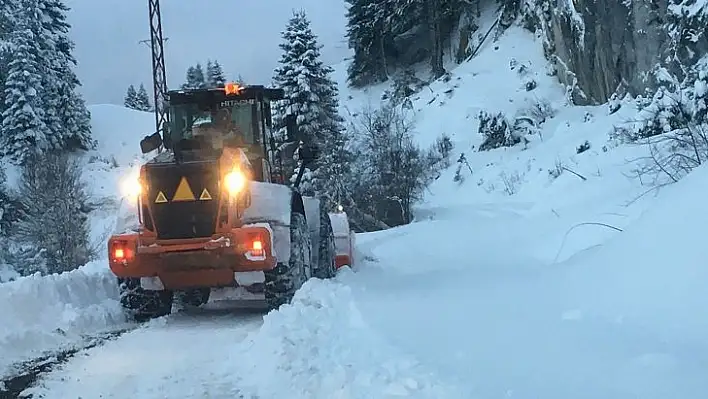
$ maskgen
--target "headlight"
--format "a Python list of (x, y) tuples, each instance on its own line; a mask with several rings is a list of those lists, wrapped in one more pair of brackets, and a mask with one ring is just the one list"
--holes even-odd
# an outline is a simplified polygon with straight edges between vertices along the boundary
[(242, 191), (245, 185), (247, 180), (245, 174), (240, 170), (235, 170), (230, 172), (225, 176), (224, 181), (227, 191), (231, 194), (236, 194)]
[(133, 178), (128, 178), (123, 181), (121, 185), (121, 190), (123, 195), (127, 197), (134, 198), (136, 199), (142, 192), (143, 188), (140, 181), (138, 177), (131, 177)]

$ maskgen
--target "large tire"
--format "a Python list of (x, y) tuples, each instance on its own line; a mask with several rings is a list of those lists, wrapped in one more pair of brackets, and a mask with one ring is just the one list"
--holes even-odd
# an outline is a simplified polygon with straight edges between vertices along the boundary
[(266, 303), (269, 310), (274, 310), (291, 301), (295, 293), (305, 282), (310, 276), (310, 242), (309, 231), (304, 212), (293, 211), (291, 214), (290, 233), (290, 257), (288, 263), (278, 262), (273, 270), (264, 271), (265, 279), (265, 283), (264, 290)]
[(319, 218), (320, 218), (319, 244), (317, 264), (313, 266), (313, 277), (324, 279), (328, 279), (333, 278), (336, 274), (336, 252), (334, 235), (329, 214), (322, 201), (320, 204)]
[(127, 312), (132, 320), (140, 322), (170, 314), (173, 301), (173, 293), (167, 290), (157, 291), (144, 290), (140, 284), (140, 279), (130, 278), (118, 278), (121, 305)]

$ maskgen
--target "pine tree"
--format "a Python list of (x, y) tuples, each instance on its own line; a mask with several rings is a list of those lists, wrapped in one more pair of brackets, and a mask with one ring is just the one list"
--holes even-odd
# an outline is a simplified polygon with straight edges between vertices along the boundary
[[(19, 7), (16, 0), (0, 0), (0, 43), (9, 43), (11, 34), (16, 30), (17, 21), (16, 20), (20, 12)], [(10, 46), (0, 46), (0, 84), (4, 84), (8, 74), (8, 66), (12, 58), (12, 52)], [(4, 112), (6, 108), (4, 102), (5, 101), (0, 101), (0, 113)]]
[(12, 196), (10, 191), (7, 186), (7, 183), (5, 170), (0, 164), (0, 240), (6, 240), (10, 236), (12, 226), (19, 216), (18, 211), (19, 211), (16, 200)]
[(146, 89), (142, 83), (140, 86), (136, 94), (136, 103), (135, 101), (136, 109), (142, 111), (151, 111), (152, 107), (150, 103), (150, 99)]
[(319, 150), (318, 167), (312, 174), (311, 178), (313, 190), (324, 203), (328, 210), (333, 211), (340, 205), (349, 208), (355, 205), (351, 193), (351, 182), (352, 164), (354, 160), (353, 154), (348, 147), (349, 143), (344, 129), (333, 129), (325, 138)]
[[(299, 137), (289, 138), (315, 149), (318, 154), (325, 152), (333, 156), (319, 159), (308, 168), (306, 178), (311, 181), (311, 187), (313, 192), (329, 200), (342, 196), (330, 191), (339, 189), (338, 182), (333, 183), (332, 179), (337, 179), (340, 175), (329, 175), (330, 172), (342, 169), (338, 163), (346, 161), (346, 157), (337, 158), (346, 143), (343, 126), (343, 119), (338, 112), (339, 103), (337, 86), (329, 75), (334, 71), (320, 60), (320, 46), (305, 13), (301, 11), (294, 13), (282, 35), (283, 43), (279, 46), (283, 51), (279, 67), (275, 70), (274, 82), (285, 91), (285, 101), (276, 109), (275, 126), (281, 128), (285, 125), (285, 116), (291, 113), (297, 116)], [(292, 173), (297, 174), (296, 168)]]
[(71, 150), (78, 149), (88, 149), (92, 147), (90, 115), (82, 96), (77, 92), (80, 82), (73, 69), (76, 65), (76, 61), (72, 54), (74, 47), (74, 43), (69, 37), (70, 26), (67, 20), (67, 14), (70, 9), (60, 0), (23, 0), (30, 4), (36, 4), (40, 11), (37, 16), (41, 24), (41, 31), (36, 32), (40, 41), (43, 52), (43, 58), (46, 62), (43, 82), (47, 99), (47, 107), (45, 114), (45, 122), (53, 132), (52, 143), (55, 148)]
[(134, 109), (138, 109), (137, 106), (137, 92), (134, 86), (132, 84), (128, 87), (127, 92), (124, 101), (124, 106), (127, 108)]
[(195, 66), (188, 68), (186, 76), (186, 82), (182, 85), (182, 89), (201, 89), (207, 87), (207, 86), (203, 69), (200, 63)]
[(347, 0), (350, 6), (347, 12), (347, 35), (350, 48), (354, 49), (354, 57), (348, 68), (348, 80), (350, 85), (354, 87), (361, 87), (386, 81), (388, 77), (388, 68), (386, 63), (385, 44), (388, 32), (387, 20), (390, 16), (390, 0)]
[[(2, 115), (2, 126), (0, 140), (0, 146), (3, 154), (18, 163), (24, 163), (33, 152), (41, 153), (49, 149), (49, 138), (53, 133), (45, 123), (42, 80), (40, 58), (41, 51), (36, 45), (35, 35), (30, 27), (25, 27), (15, 31), (12, 35), (10, 40), (12, 59), (8, 66), (8, 73), (5, 83), (5, 110)], [(31, 21), (26, 20), (23, 25)]]
[(226, 81), (223, 70), (221, 66), (218, 61), (212, 62), (210, 59), (207, 63), (207, 76), (206, 80), (208, 88), (221, 88), (225, 86)]

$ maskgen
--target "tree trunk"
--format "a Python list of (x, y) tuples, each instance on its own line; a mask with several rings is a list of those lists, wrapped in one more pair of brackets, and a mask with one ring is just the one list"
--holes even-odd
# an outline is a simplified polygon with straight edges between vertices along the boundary
[(427, 13), (432, 45), (431, 58), (431, 70), (434, 78), (436, 79), (444, 75), (445, 71), (443, 64), (443, 42), (441, 25), (442, 21), (441, 8), (441, 4), (440, 0), (429, 0)]

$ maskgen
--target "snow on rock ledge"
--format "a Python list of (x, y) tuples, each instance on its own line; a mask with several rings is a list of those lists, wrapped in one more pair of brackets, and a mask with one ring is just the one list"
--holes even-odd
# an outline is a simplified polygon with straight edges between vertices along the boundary
[(8, 366), (13, 364), (68, 347), (81, 341), (83, 335), (91, 334), (126, 323), (118, 299), (118, 288), (114, 278), (105, 266), (105, 262), (97, 261), (70, 272), (45, 276), (33, 275), (0, 285), (0, 376), (9, 373)]
[(235, 384), (245, 396), (303, 398), (368, 398), (407, 397), (428, 398), (463, 397), (452, 387), (445, 384), (425, 371), (412, 359), (398, 353), (384, 342), (367, 326), (354, 302), (349, 288), (339, 282), (314, 279), (307, 282), (296, 294), (291, 305), (285, 305), (265, 316), (262, 328), (238, 345), (231, 358), (237, 360), (227, 366), (223, 373), (239, 377)]

